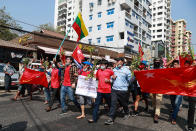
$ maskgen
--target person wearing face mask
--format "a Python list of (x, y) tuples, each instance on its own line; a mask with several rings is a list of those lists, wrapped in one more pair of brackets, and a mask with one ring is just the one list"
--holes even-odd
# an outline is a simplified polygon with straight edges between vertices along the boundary
[[(80, 119), (85, 118), (85, 103), (87, 102), (88, 103), (89, 102), (90, 103), (91, 98), (84, 96), (79, 95), (79, 102), (81, 109), (81, 113), (83, 113), (79, 116), (75, 118), (78, 119)], [(79, 71), (78, 75), (86, 76), (87, 77), (90, 73), (90, 66), (92, 66), (92, 64), (90, 62), (86, 61), (82, 63), (84, 64), (83, 68)]]
[(81, 109), (80, 106), (80, 105), (77, 101), (74, 96), (74, 88), (75, 90), (77, 80), (78, 72), (77, 66), (73, 63), (73, 59), (72, 57), (68, 57), (67, 56), (66, 61), (64, 72), (64, 77), (61, 88), (60, 95), (61, 103), (62, 113), (61, 111), (60, 115), (63, 115), (67, 113), (67, 109), (66, 100), (65, 100), (67, 93), (71, 101), (73, 101), (75, 105), (76, 105), (79, 110)]
[[(152, 100), (152, 104), (154, 109), (154, 123), (158, 123), (158, 118), (160, 115), (160, 109), (162, 98), (162, 94), (153, 94)], [(161, 62), (159, 58), (155, 58), (154, 61), (154, 69), (160, 69), (161, 67)]]
[(61, 71), (60, 68), (58, 66), (56, 60), (52, 65), (51, 80), (51, 87), (53, 91), (51, 98), (49, 100), (49, 104), (47, 108), (45, 109), (47, 113), (48, 112), (51, 111), (52, 107), (54, 103), (55, 98), (55, 96), (58, 100), (60, 104), (60, 79), (61, 73), (60, 75)]
[(130, 84), (132, 78), (132, 74), (130, 70), (127, 67), (123, 66), (124, 62), (124, 58), (120, 58), (116, 59), (117, 63), (116, 64), (116, 68), (113, 69), (114, 73), (113, 77), (112, 75), (113, 83), (111, 94), (111, 105), (109, 115), (109, 119), (106, 121), (105, 122), (106, 125), (112, 125), (114, 121), (115, 116), (118, 102), (121, 104), (125, 113), (124, 119), (128, 119), (130, 117), (129, 108), (128, 110), (129, 93), (128, 88)]
[(98, 118), (98, 115), (99, 107), (101, 103), (103, 98), (104, 98), (110, 109), (111, 103), (111, 78), (114, 74), (114, 73), (111, 69), (107, 69), (108, 61), (104, 60), (103, 59), (100, 63), (100, 70), (99, 68), (96, 74), (96, 77), (98, 81), (97, 98), (96, 97), (93, 111), (93, 119), (89, 119), (88, 122), (91, 123), (97, 122)]

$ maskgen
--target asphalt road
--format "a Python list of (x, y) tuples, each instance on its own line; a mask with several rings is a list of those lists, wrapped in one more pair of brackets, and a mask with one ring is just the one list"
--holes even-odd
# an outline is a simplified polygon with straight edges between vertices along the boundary
[[(77, 120), (76, 117), (80, 114), (77, 110), (73, 105), (73, 103), (69, 102), (70, 108), (68, 114), (62, 116), (60, 115), (61, 109), (56, 107), (58, 103), (53, 104), (55, 109), (50, 112), (45, 112), (44, 98), (43, 95), (35, 94), (32, 101), (29, 100), (28, 97), (22, 98), (15, 102), (10, 100), (11, 96), (12, 98), (16, 92), (6, 93), (0, 90), (0, 122), (3, 126), (2, 131), (25, 131), (23, 130), (31, 131), (59, 131), (63, 130), (68, 131), (87, 131), (85, 130), (92, 131), (90, 130), (97, 131), (139, 131), (182, 131), (185, 129), (187, 116), (187, 102), (183, 100), (183, 105), (179, 113), (179, 117), (177, 119), (177, 125), (172, 125), (169, 121), (169, 112), (170, 102), (167, 96), (164, 97), (161, 110), (161, 114), (160, 119), (158, 124), (153, 124), (152, 113), (152, 107), (150, 107), (149, 113), (140, 112), (140, 115), (136, 117), (131, 117), (127, 120), (122, 120), (122, 113), (119, 112), (114, 124), (109, 126), (104, 125), (104, 121), (107, 120), (106, 111), (101, 106), (101, 113), (100, 118), (97, 123), (89, 124), (87, 121), (88, 118), (91, 118), (92, 111), (90, 107), (86, 109), (87, 114), (85, 119)], [(140, 110), (143, 110), (144, 103), (140, 102)], [(130, 109), (132, 111), (131, 106)]]

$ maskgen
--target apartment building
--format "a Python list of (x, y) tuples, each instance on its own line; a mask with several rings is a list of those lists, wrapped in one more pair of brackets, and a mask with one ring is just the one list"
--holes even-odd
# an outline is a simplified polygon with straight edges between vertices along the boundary
[(71, 27), (74, 21), (78, 14), (78, 12), (81, 12), (82, 10), (82, 0), (55, 0), (55, 11), (54, 22), (54, 26), (55, 28), (60, 30), (61, 31), (65, 31), (63, 32), (68, 33), (68, 39), (74, 40), (77, 39), (77, 35), (73, 29)]
[(151, 32), (150, 30), (151, 26), (151, 22), (152, 16), (150, 7), (151, 3), (151, 0), (87, 0), (82, 3), (82, 12), (83, 18), (89, 33), (89, 35), (83, 39), (83, 41), (92, 45), (99, 45), (104, 46), (111, 47), (111, 49), (116, 51), (120, 53), (124, 53), (131, 54), (138, 53), (138, 44), (140, 43), (143, 47), (145, 54), (149, 54), (146, 58), (147, 60), (150, 55), (149, 53), (151, 45)]
[(171, 38), (170, 51), (171, 53), (169, 54), (173, 57), (177, 56), (183, 53), (183, 52), (188, 53), (189, 53), (190, 49), (191, 39), (191, 32), (186, 30), (186, 22), (183, 18), (182, 20), (178, 20), (174, 22), (172, 22), (172, 31)]
[(157, 51), (156, 55), (153, 57), (157, 57), (166, 56), (167, 50), (168, 47), (169, 49), (169, 43), (170, 43), (169, 39), (170, 35), (170, 28), (171, 10), (170, 12), (171, 6), (171, 1), (169, 0), (152, 0), (152, 29), (151, 27), (152, 35), (152, 43), (155, 48), (156, 46), (156, 51)]

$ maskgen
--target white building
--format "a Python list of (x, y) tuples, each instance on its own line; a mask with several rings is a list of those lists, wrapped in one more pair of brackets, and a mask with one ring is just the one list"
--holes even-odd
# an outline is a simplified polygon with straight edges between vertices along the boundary
[[(150, 50), (151, 40), (151, 30), (150, 32), (151, 24), (151, 9), (149, 8), (151, 4), (151, 0), (86, 0), (82, 4), (82, 13), (84, 21), (89, 33), (90, 34), (81, 41), (94, 45), (93, 44), (97, 45), (113, 47), (119, 49), (112, 49), (121, 53), (138, 53), (138, 43), (141, 43), (145, 52), (147, 49)], [(130, 47), (125, 49), (124, 47)]]
[[(160, 48), (157, 46), (159, 48), (155, 49), (158, 51), (156, 57), (159, 56), (159, 58), (161, 54), (164, 55), (166, 55), (166, 47), (168, 48), (170, 41), (169, 42), (170, 32), (170, 24), (171, 14), (170, 10), (171, 6), (171, 1), (169, 0), (152, 0), (152, 16), (153, 14), (152, 21), (152, 29), (151, 27), (152, 35), (152, 43), (156, 46), (158, 43), (162, 45), (163, 47), (164, 48)], [(160, 49), (163, 49), (162, 54)], [(165, 51), (164, 49), (165, 47)]]
[(73, 28), (70, 28), (72, 25), (74, 21), (74, 20), (77, 16), (79, 11), (81, 11), (82, 7), (82, 0), (55, 0), (55, 10), (54, 25), (56, 29), (59, 28), (61, 32), (62, 31), (63, 31), (67, 33), (70, 29), (69, 35), (68, 33), (68, 38), (72, 40), (73, 40), (77, 39), (77, 35), (74, 31)]

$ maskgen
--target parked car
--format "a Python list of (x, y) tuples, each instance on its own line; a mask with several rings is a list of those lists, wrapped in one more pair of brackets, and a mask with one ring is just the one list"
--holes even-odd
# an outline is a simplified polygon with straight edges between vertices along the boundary
[[(17, 86), (19, 83), (19, 72), (17, 71), (16, 70), (12, 65), (11, 67), (14, 71), (14, 73), (11, 77), (12, 81), (11, 85), (13, 86)], [(7, 65), (3, 63), (0, 63), (0, 86), (5, 86), (4, 80), (5, 74), (3, 70), (3, 68)]]

